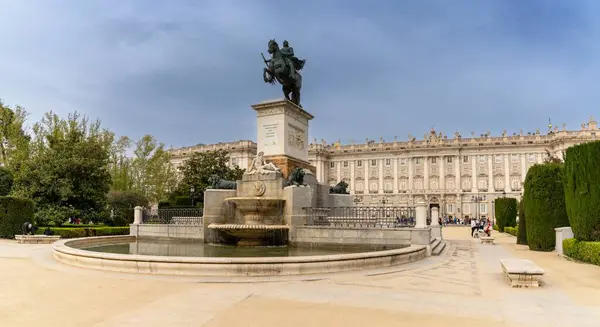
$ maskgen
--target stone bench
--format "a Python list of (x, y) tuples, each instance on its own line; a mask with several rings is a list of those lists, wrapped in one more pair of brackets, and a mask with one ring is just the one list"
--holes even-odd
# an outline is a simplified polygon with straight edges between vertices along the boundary
[(511, 287), (538, 287), (540, 279), (544, 274), (544, 270), (534, 264), (531, 260), (523, 259), (501, 259), (501, 266), (507, 279), (509, 280)]
[(51, 236), (45, 235), (15, 235), (15, 239), (16, 239), (18, 243), (25, 244), (49, 244), (54, 242), (60, 239), (62, 237), (58, 235), (49, 235)]
[(481, 243), (484, 244), (494, 244), (494, 237), (488, 236), (480, 236)]

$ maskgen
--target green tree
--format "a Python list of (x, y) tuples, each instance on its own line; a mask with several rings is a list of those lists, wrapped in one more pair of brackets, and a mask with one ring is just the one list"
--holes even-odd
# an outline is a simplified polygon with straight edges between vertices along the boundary
[(174, 190), (177, 184), (177, 174), (170, 162), (171, 156), (165, 149), (164, 144), (158, 142), (152, 135), (146, 135), (137, 142), (134, 151), (134, 156), (131, 160), (131, 173), (133, 184), (133, 189), (141, 193), (153, 202), (157, 202), (165, 197)]
[(126, 225), (133, 222), (134, 208), (137, 206), (147, 206), (149, 202), (147, 197), (139, 192), (130, 190), (128, 191), (111, 191), (108, 195), (108, 205), (111, 210), (111, 219), (109, 222), (113, 225)]
[(132, 142), (128, 137), (124, 136), (114, 141), (110, 149), (109, 170), (111, 177), (112, 184), (111, 186), (111, 190), (118, 191), (128, 191), (132, 189), (133, 185), (131, 163), (131, 159), (127, 154), (128, 149), (131, 147)]
[(504, 232), (504, 227), (513, 227), (516, 225), (517, 205), (517, 200), (513, 198), (502, 197), (495, 199), (495, 214), (497, 222), (498, 227), (500, 232)]
[(580, 241), (600, 241), (600, 141), (595, 141), (571, 147), (567, 149), (565, 159), (565, 171), (564, 176), (565, 198), (569, 219), (575, 238)]
[(195, 153), (180, 166), (179, 170), (181, 174), (181, 180), (178, 186), (177, 191), (172, 193), (172, 197), (185, 195), (189, 195), (190, 189), (193, 185), (195, 191), (194, 197), (200, 202), (203, 202), (203, 193), (209, 185), (209, 181), (210, 176), (215, 175), (227, 180), (240, 180), (245, 170), (236, 166), (232, 167), (228, 167), (229, 157), (228, 151), (223, 150), (210, 151)]
[(24, 108), (17, 106), (13, 109), (6, 105), (0, 100), (0, 163), (14, 170), (18, 170), (21, 164), (27, 157), (30, 138), (24, 130), (24, 124), (28, 114)]
[[(49, 112), (33, 128), (34, 132), (29, 159), (23, 162), (21, 169), (15, 174), (15, 193), (35, 200), (38, 210), (76, 216), (81, 216), (91, 219), (97, 219), (106, 209), (107, 194), (111, 184), (111, 177), (108, 170), (109, 150), (114, 138), (113, 134), (105, 130), (101, 129), (100, 122), (89, 123), (88, 118), (82, 117), (78, 113), (70, 114), (67, 119), (62, 119), (56, 114)], [(54, 219), (54, 223), (59, 225), (69, 217), (62, 217), (58, 214)]]
[(5, 167), (0, 167), (0, 196), (4, 196), (8, 195), (11, 191), (13, 186), (14, 180), (14, 179), (13, 175), (11, 171)]
[(555, 247), (555, 232), (554, 228), (569, 226), (569, 223), (565, 206), (565, 194), (562, 179), (562, 166), (559, 164), (536, 164), (528, 170), (524, 184), (525, 188), (524, 194), (527, 238), (528, 245), (531, 250), (540, 251), (552, 251)]

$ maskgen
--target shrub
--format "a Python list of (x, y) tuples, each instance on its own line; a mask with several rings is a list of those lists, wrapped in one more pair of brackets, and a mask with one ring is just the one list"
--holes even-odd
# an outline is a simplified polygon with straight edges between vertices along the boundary
[(492, 229), (498, 231), (499, 229), (498, 225), (496, 224), (494, 224), (492, 228), (494, 228)]
[[(61, 227), (49, 227), (54, 233), (54, 235), (59, 235), (63, 238), (75, 238), (86, 237), (99, 236), (122, 235), (129, 235), (130, 232), (129, 227), (103, 227), (83, 228)], [(44, 234), (45, 228), (39, 228), (36, 232), (36, 234)]]
[(13, 238), (17, 234), (21, 234), (22, 227), (25, 222), (32, 222), (33, 218), (35, 205), (31, 199), (6, 196), (0, 196), (0, 237), (5, 238)]
[(500, 232), (504, 232), (506, 226), (512, 227), (516, 226), (517, 204), (516, 199), (512, 198), (503, 197), (495, 199), (495, 214), (498, 227)]
[(158, 205), (158, 209), (165, 209), (171, 207), (171, 203), (167, 200), (163, 200), (159, 201)]
[(64, 224), (69, 218), (74, 218), (79, 216), (80, 212), (71, 206), (50, 205), (46, 205), (38, 209), (35, 213), (35, 223), (40, 226), (60, 226)]
[(511, 235), (516, 237), (518, 234), (518, 227), (505, 227), (505, 232)]
[(596, 141), (568, 148), (566, 152), (564, 174), (564, 181), (566, 208), (570, 222), (575, 238), (581, 241), (600, 241), (600, 141)]
[(563, 251), (565, 255), (573, 259), (589, 263), (596, 265), (600, 265), (600, 242), (593, 242), (579, 241), (573, 238), (563, 240)]
[(517, 240), (517, 244), (526, 245), (527, 245), (526, 223), (525, 208), (525, 204), (523, 199), (519, 203), (519, 218), (518, 229)]
[(568, 219), (565, 207), (564, 190), (562, 182), (562, 169), (560, 164), (536, 164), (529, 169), (525, 181), (525, 190), (524, 194), (526, 222), (527, 241), (530, 249), (536, 251), (552, 251), (555, 247), (555, 232), (554, 228), (568, 226)]
[(174, 206), (178, 206), (179, 207), (183, 206), (187, 207), (191, 207), (192, 205), (191, 197), (187, 196), (176, 196), (174, 199)]

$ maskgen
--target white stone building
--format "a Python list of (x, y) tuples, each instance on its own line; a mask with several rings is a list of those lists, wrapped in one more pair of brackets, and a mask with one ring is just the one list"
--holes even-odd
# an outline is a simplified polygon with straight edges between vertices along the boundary
[[(509, 135), (505, 132), (500, 137), (494, 137), (487, 133), (479, 136), (463, 137), (457, 132), (452, 139), (432, 129), (420, 141), (410, 135), (408, 141), (371, 141), (361, 144), (328, 144), (324, 139), (320, 143), (315, 140), (309, 146), (309, 160), (317, 169), (317, 180), (333, 185), (343, 180), (347, 183), (357, 205), (382, 206), (412, 206), (420, 199), (425, 200), (429, 207), (439, 207), (441, 216), (464, 218), (481, 217), (492, 217), (494, 199), (501, 196), (521, 197), (522, 185), (527, 171), (532, 165), (543, 162), (549, 153), (562, 159), (564, 149), (571, 146), (599, 139), (597, 122), (591, 117), (588, 122), (581, 125), (581, 130), (567, 131), (565, 124), (561, 128), (549, 126), (547, 133), (522, 133)], [(246, 168), (256, 153), (256, 144), (251, 140), (211, 145), (203, 145), (172, 150), (174, 155), (173, 163), (178, 166), (192, 151), (205, 151), (221, 148), (230, 151), (231, 163)]]

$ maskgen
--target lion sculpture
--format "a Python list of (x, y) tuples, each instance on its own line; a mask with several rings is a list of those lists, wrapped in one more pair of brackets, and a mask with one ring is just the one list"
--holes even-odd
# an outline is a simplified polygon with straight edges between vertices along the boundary
[(332, 187), (330, 187), (329, 193), (332, 194), (349, 194), (348, 190), (348, 185), (346, 182), (342, 181), (339, 182), (339, 183)]
[(284, 187), (289, 186), (306, 186), (306, 184), (304, 181), (305, 172), (303, 168), (296, 168), (289, 176), (287, 180), (285, 181), (284, 186)]
[(209, 179), (210, 187), (208, 188), (215, 189), (235, 189), (237, 188), (237, 184), (235, 181), (231, 181), (225, 180), (221, 178), (217, 175), (212, 175)]

